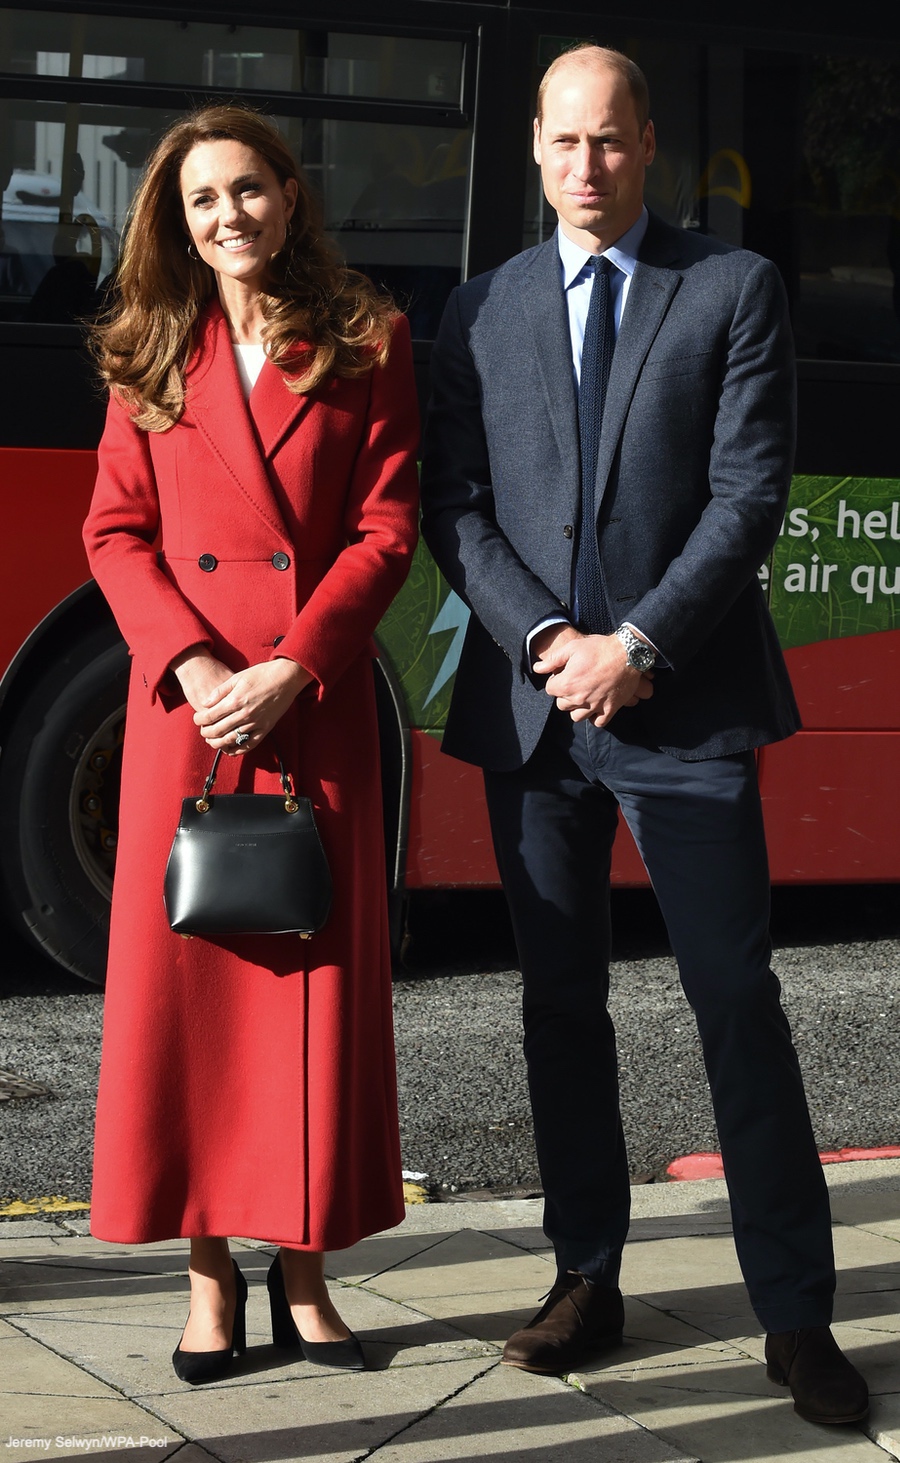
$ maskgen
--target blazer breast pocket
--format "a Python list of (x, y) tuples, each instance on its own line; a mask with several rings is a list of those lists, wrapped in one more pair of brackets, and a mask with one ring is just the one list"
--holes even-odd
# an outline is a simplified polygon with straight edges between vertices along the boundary
[(710, 350), (686, 354), (652, 354), (647, 358), (640, 376), (641, 381), (661, 380), (682, 377), (698, 377), (707, 375), (715, 370), (718, 358), (717, 352)]

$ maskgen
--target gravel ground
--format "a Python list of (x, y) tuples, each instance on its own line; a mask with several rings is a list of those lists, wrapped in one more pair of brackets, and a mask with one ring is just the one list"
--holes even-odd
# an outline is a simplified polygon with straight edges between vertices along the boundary
[[(394, 984), (404, 1165), (448, 1198), (456, 1191), (535, 1192), (537, 1183), (519, 1032), (520, 982), (504, 906), (496, 895), (457, 895), (423, 898), (413, 907), (406, 971)], [(900, 1064), (896, 1060), (900, 949), (900, 902), (896, 888), (882, 887), (776, 891), (773, 924), (776, 969), (805, 1073), (819, 1147), (874, 1146), (900, 1143)], [(53, 1096), (0, 1102), (0, 1199), (57, 1196), (89, 1198), (90, 1140), (103, 996), (24, 950), (9, 946), (0, 988), (0, 1067), (45, 1085)], [(659, 1177), (672, 1157), (717, 1146), (691, 1011), (684, 1000), (652, 897), (640, 891), (615, 895), (616, 942), (611, 1001), (619, 1035), (623, 1113), (634, 1177)]]

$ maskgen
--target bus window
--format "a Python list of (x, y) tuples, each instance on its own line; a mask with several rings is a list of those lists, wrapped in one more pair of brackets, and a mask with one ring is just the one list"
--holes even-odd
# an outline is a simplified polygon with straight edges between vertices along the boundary
[[(448, 295), (461, 278), (472, 133), (447, 129), (327, 120), (321, 123), (304, 122), (296, 151), (313, 180), (318, 182), (325, 204), (326, 227), (338, 243), (348, 262), (393, 294), (408, 315), (414, 338), (434, 339)], [(281, 122), (290, 137), (300, 130), (285, 118)]]
[[(228, 100), (238, 91), (274, 115), (323, 198), (327, 227), (350, 263), (395, 295), (410, 317), (414, 337), (433, 339), (448, 294), (462, 277), (472, 135), (461, 109), (465, 54), (464, 41), (433, 37), (395, 36), (37, 12), (6, 10), (0, 37), (0, 72), (45, 80), (64, 77), (69, 100), (7, 99), (0, 101), (0, 321), (73, 323), (95, 314), (114, 265), (130, 201), (150, 149), (180, 109), (174, 106), (121, 105), (122, 84), (138, 82), (146, 99), (151, 85), (203, 87)], [(190, 101), (203, 103), (204, 91), (190, 91)], [(117, 104), (104, 100), (116, 88)]]
[(3, 11), (9, 62), (3, 69), (19, 75), (42, 75), (248, 91), (287, 92), (387, 100), (459, 108), (462, 93), (464, 52), (462, 42), (430, 36), (367, 35), (316, 28), (303, 29), (86, 14), (67, 14), (18, 8)]

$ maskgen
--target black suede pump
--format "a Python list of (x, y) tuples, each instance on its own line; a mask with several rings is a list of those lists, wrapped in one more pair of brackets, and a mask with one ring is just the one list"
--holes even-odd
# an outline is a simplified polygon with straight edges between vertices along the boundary
[(246, 1349), (246, 1307), (248, 1291), (247, 1282), (236, 1262), (232, 1259), (236, 1289), (236, 1300), (231, 1347), (207, 1352), (190, 1352), (182, 1351), (179, 1343), (172, 1355), (172, 1364), (176, 1375), (180, 1380), (194, 1385), (220, 1379), (229, 1374), (233, 1366), (234, 1358), (244, 1353)]
[(269, 1295), (273, 1342), (277, 1346), (287, 1348), (301, 1348), (306, 1360), (315, 1364), (350, 1370), (364, 1370), (366, 1366), (364, 1355), (358, 1339), (351, 1333), (347, 1338), (332, 1342), (311, 1342), (302, 1337), (293, 1319), (286, 1294), (280, 1256), (276, 1256), (267, 1274), (267, 1289)]

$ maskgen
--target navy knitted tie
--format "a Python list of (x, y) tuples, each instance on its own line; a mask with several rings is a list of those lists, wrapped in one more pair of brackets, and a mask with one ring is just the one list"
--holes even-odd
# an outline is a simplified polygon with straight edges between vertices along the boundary
[(584, 335), (579, 394), (579, 420), (581, 471), (581, 512), (575, 584), (579, 623), (591, 633), (610, 633), (613, 627), (602, 574), (596, 528), (598, 506), (595, 497), (598, 454), (604, 403), (615, 342), (614, 315), (610, 294), (610, 272), (615, 266), (604, 256), (594, 262), (594, 277)]

